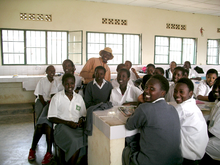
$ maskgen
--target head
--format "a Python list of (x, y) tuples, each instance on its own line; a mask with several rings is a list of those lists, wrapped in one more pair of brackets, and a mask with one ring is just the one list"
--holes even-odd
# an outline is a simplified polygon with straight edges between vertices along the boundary
[(213, 69), (209, 69), (206, 74), (206, 83), (211, 87), (212, 87), (214, 83), (216, 78), (218, 77), (218, 73), (217, 70)]
[(107, 63), (107, 61), (113, 59), (114, 57), (112, 53), (112, 49), (108, 47), (105, 48), (99, 52), (100, 55), (103, 61), (103, 63)]
[(148, 64), (146, 67), (147, 74), (153, 75), (155, 69), (155, 65), (153, 64)]
[(177, 67), (174, 69), (172, 81), (175, 83), (180, 79), (184, 77), (185, 73), (185, 69), (182, 67)]
[(143, 90), (145, 87), (146, 82), (153, 76), (151, 75), (145, 75), (142, 80), (142, 83), (141, 86)]
[(179, 104), (191, 98), (193, 94), (194, 86), (191, 80), (187, 78), (182, 78), (180, 79), (179, 79), (175, 85), (173, 96), (175, 100), (177, 103), (178, 104)]
[(191, 68), (191, 63), (188, 61), (186, 61), (185, 60), (184, 65), (183, 67), (188, 70)]
[(176, 66), (176, 62), (174, 61), (173, 60), (170, 64), (170, 70), (173, 71), (174, 70)]
[(105, 76), (106, 70), (103, 66), (97, 66), (95, 69), (95, 74), (94, 72), (96, 82), (102, 82)]
[(164, 75), (164, 69), (161, 67), (156, 67), (154, 73), (154, 75)]
[(118, 72), (117, 76), (117, 80), (120, 86), (123, 85), (127, 85), (128, 82), (130, 78), (130, 73), (127, 69), (123, 68)]
[(70, 60), (69, 59), (65, 59), (67, 60), (64, 60), (62, 66), (65, 73), (65, 74), (68, 73), (74, 74), (75, 70), (76, 70), (75, 67), (74, 63)]
[(184, 78), (188, 78), (189, 74), (189, 70), (188, 70), (184, 68), (185, 69)]
[(47, 77), (52, 78), (54, 77), (55, 73), (55, 69), (53, 65), (49, 65), (46, 69), (46, 71)]
[(152, 102), (160, 98), (163, 98), (165, 96), (169, 89), (169, 83), (165, 77), (161, 75), (155, 75), (153, 76), (146, 82), (144, 91), (143, 95), (145, 103), (146, 102)]
[(70, 73), (67, 73), (63, 75), (62, 79), (62, 83), (64, 87), (66, 93), (72, 93), (75, 87), (75, 76), (74, 75)]
[(213, 86), (212, 90), (214, 98), (220, 100), (220, 77), (216, 78), (216, 79)]
[(132, 65), (131, 61), (125, 61), (125, 65), (126, 69), (131, 70), (129, 69), (133, 66)]
[(118, 72), (123, 68), (125, 68), (126, 70), (126, 68), (125, 64), (121, 63), (122, 64), (118, 64), (116, 70)]

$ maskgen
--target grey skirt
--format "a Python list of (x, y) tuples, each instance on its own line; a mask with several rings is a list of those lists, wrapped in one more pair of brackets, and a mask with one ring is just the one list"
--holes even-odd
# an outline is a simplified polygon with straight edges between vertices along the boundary
[(43, 109), (37, 121), (36, 125), (40, 124), (44, 124), (44, 123), (48, 125), (52, 128), (53, 124), (47, 119), (48, 110), (49, 108), (49, 104), (47, 104)]
[(55, 126), (54, 134), (54, 138), (55, 142), (65, 153), (65, 160), (67, 161), (73, 156), (76, 151), (82, 148), (80, 151), (79, 157), (84, 154), (81, 152), (85, 152), (85, 146), (87, 146), (87, 140), (85, 140), (85, 138), (83, 128), (79, 128), (75, 129), (71, 128), (70, 127), (63, 124), (59, 124)]

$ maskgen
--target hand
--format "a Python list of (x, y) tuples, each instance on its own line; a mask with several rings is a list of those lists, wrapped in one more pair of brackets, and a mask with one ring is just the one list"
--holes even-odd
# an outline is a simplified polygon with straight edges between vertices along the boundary
[(78, 126), (78, 124), (74, 122), (70, 121), (68, 122), (68, 126), (69, 126), (74, 129), (76, 129)]
[(144, 103), (144, 98), (142, 93), (138, 98), (138, 102)]
[(131, 68), (131, 71), (135, 73), (136, 73), (136, 70), (133, 68)]
[(81, 128), (83, 127), (83, 119), (81, 117), (78, 122), (78, 127)]

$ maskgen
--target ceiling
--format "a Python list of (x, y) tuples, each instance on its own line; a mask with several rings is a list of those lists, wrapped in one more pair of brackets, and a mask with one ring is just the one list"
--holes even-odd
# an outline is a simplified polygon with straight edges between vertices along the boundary
[(211, 15), (220, 16), (220, 0), (78, 0), (81, 1), (87, 1), (96, 2), (109, 3), (126, 5), (137, 6), (153, 8), (169, 10), (174, 11), (186, 12), (193, 13), (206, 14)]

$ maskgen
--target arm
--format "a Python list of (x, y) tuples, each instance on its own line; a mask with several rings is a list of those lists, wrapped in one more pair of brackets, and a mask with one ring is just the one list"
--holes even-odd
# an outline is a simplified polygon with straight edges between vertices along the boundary
[(86, 88), (84, 99), (86, 106), (86, 108), (90, 107), (92, 104), (92, 102), (93, 98), (92, 100), (93, 96), (92, 98), (91, 84), (89, 83)]
[(94, 73), (90, 71), (93, 70), (94, 60), (93, 59), (89, 59), (82, 69), (80, 73), (80, 76), (84, 78), (92, 78)]
[(47, 104), (44, 99), (42, 95), (39, 95), (40, 102), (41, 102), (44, 107), (46, 104)]
[(209, 101), (208, 96), (206, 96), (198, 95), (197, 98), (199, 100), (205, 101)]
[(49, 120), (50, 122), (58, 124), (64, 124), (70, 127), (75, 129), (76, 128), (80, 126), (80, 125), (78, 124), (83, 122), (80, 122), (80, 119), (78, 123), (76, 123), (72, 121), (68, 121), (54, 117), (50, 117)]
[(138, 80), (140, 78), (135, 69), (133, 68), (131, 68), (131, 70), (135, 75)]

